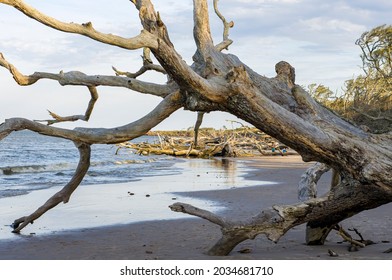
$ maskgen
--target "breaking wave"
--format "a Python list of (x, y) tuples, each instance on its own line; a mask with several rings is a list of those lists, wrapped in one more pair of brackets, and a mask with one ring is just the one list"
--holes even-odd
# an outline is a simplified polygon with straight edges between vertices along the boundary
[(31, 173), (48, 172), (61, 171), (70, 170), (76, 168), (76, 164), (66, 163), (57, 163), (59, 164), (39, 165), (34, 165), (18, 166), (14, 166), (0, 167), (0, 174), (3, 175), (11, 175), (19, 173)]

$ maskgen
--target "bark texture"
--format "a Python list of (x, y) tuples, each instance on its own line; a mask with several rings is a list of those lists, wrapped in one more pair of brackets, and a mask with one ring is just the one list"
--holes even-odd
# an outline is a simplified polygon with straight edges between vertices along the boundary
[[(138, 10), (143, 30), (133, 38), (123, 38), (119, 36), (100, 32), (94, 28), (92, 23), (64, 23), (43, 14), (20, 0), (0, 0), (4, 4), (12, 6), (31, 18), (60, 31), (79, 34), (100, 42), (130, 50), (143, 49), (143, 66), (136, 74), (115, 70), (114, 76), (88, 75), (77, 71), (54, 73), (37, 72), (25, 76), (0, 53), (0, 65), (7, 69), (18, 84), (25, 86), (33, 84), (42, 79), (56, 80), (62, 85), (74, 85), (85, 86), (89, 89), (92, 99), (85, 114), (80, 116), (62, 117), (52, 113), (53, 120), (46, 120), (50, 124), (78, 119), (88, 120), (98, 95), (97, 87), (102, 86), (123, 87), (146, 94), (151, 94), (162, 98), (161, 103), (143, 118), (122, 126), (110, 129), (78, 128), (70, 130), (44, 125), (38, 122), (19, 118), (9, 119), (0, 125), (0, 140), (14, 131), (28, 129), (45, 135), (67, 139), (76, 143), (80, 151), (80, 163), (73, 178), (61, 193), (52, 198), (33, 214), (15, 221), (15, 233), (62, 201), (67, 202), (71, 193), (79, 184), (88, 168), (89, 146), (98, 143), (117, 143), (127, 141), (144, 134), (180, 108), (200, 112), (223, 111), (228, 112), (250, 123), (300, 153), (305, 161), (317, 161), (339, 171), (342, 181), (324, 197), (318, 198), (309, 191), (316, 187), (308, 187), (303, 201), (294, 205), (275, 206), (264, 210), (246, 221), (234, 221), (185, 204), (173, 204), (172, 210), (199, 216), (219, 225), (222, 229), (222, 237), (208, 252), (215, 255), (226, 255), (239, 243), (246, 239), (253, 239), (259, 234), (265, 234), (276, 243), (282, 235), (295, 225), (306, 223), (313, 228), (327, 228), (346, 218), (364, 210), (373, 208), (392, 201), (392, 134), (371, 134), (347, 122), (314, 101), (306, 91), (295, 83), (295, 68), (283, 61), (276, 63), (276, 77), (268, 78), (257, 73), (241, 62), (236, 56), (221, 52), (233, 42), (229, 38), (229, 30), (234, 24), (227, 21), (219, 11), (218, 1), (214, 1), (214, 10), (224, 24), (223, 40), (217, 44), (213, 42), (210, 30), (207, 0), (194, 0), (194, 37), (196, 49), (192, 65), (188, 65), (177, 52), (169, 37), (168, 28), (149, 0), (131, 0)], [(168, 83), (160, 85), (141, 81), (136, 78), (150, 70), (158, 71), (168, 77)], [(158, 60), (159, 66), (152, 63), (150, 53)]]

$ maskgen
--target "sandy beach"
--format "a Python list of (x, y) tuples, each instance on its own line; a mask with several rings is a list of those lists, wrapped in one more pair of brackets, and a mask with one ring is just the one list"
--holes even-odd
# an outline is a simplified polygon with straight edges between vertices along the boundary
[[(177, 165), (183, 170), (179, 175), (147, 177), (137, 182), (104, 185), (82, 186), (77, 190), (69, 203), (52, 209), (32, 225), (24, 229), (21, 235), (11, 234), (9, 225), (14, 219), (27, 214), (34, 210), (50, 196), (54, 189), (36, 191), (23, 196), (1, 199), (0, 250), (0, 258), (4, 260), (58, 259), (62, 260), (107, 259), (115, 260), (174, 259), (274, 259), (333, 259), (328, 255), (328, 249), (334, 250), (340, 256), (334, 259), (392, 259), (392, 253), (382, 253), (392, 247), (392, 219), (391, 215), (392, 203), (372, 210), (363, 212), (343, 222), (345, 228), (355, 228), (366, 238), (377, 243), (354, 252), (349, 252), (348, 247), (336, 233), (332, 232), (324, 246), (308, 246), (304, 245), (305, 233), (304, 225), (292, 229), (276, 244), (268, 240), (263, 236), (242, 243), (227, 257), (211, 257), (204, 253), (220, 238), (220, 229), (215, 225), (201, 219), (170, 211), (168, 206), (175, 202), (185, 202), (234, 218), (243, 218), (252, 216), (262, 209), (275, 204), (295, 203), (297, 199), (297, 184), (301, 175), (310, 164), (302, 162), (299, 156), (275, 157), (220, 159), (208, 162), (201, 160), (185, 160)], [(319, 184), (319, 194), (325, 193), (329, 184), (329, 176), (324, 175)], [(246, 254), (239, 252), (244, 249), (248, 249)]]

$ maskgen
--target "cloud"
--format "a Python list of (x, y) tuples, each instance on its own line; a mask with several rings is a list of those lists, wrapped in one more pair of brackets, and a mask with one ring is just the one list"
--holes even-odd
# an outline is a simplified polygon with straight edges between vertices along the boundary
[(307, 20), (300, 20), (300, 25), (302, 25), (306, 28), (311, 31), (324, 32), (352, 32), (357, 33), (363, 31), (365, 27), (362, 25), (356, 24), (346, 20), (337, 19), (331, 18), (319, 17), (315, 17)]
[[(254, 34), (254, 36), (267, 36), (267, 35), (295, 37), (308, 32), (313, 32), (312, 37), (315, 41), (323, 37), (333, 36), (337, 33), (351, 34), (358, 36), (363, 32), (382, 23), (387, 23), (388, 19), (386, 16), (380, 16), (392, 5), (381, 0), (378, 7), (372, 6), (371, 10), (365, 8), (356, 1), (340, 1), (334, 0), (328, 1), (312, 0), (292, 1), (288, 2), (284, 1), (253, 1), (245, 4), (241, 1), (229, 0), (226, 6), (222, 6), (222, 10), (228, 19), (233, 19), (240, 34)], [(322, 26), (325, 33), (321, 33), (317, 36), (314, 28), (318, 28), (319, 31)]]
[[(298, 80), (302, 83), (309, 83), (316, 82), (325, 84), (335, 90), (341, 88), (346, 80), (361, 72), (359, 67), (361, 63), (359, 58), (360, 50), (355, 44), (356, 39), (364, 32), (376, 26), (389, 22), (389, 16), (386, 15), (386, 11), (390, 11), (391, 1), (341, 1), (335, 0), (327, 1), (313, 0), (291, 1), (263, 1), (229, 0), (221, 3), (221, 9), (226, 18), (235, 22), (235, 26), (231, 32), (231, 38), (235, 41), (230, 50), (258, 71), (269, 76), (273, 75), (273, 65), (280, 60), (287, 60), (296, 67)], [(214, 31), (219, 32), (218, 28)]]

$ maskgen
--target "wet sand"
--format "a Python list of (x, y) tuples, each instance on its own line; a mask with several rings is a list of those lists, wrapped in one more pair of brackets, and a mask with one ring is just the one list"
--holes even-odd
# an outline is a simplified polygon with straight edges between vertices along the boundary
[[(198, 160), (188, 160), (180, 164), (183, 170), (182, 175), (149, 177), (137, 182), (96, 186), (81, 186), (68, 205), (60, 205), (46, 214), (33, 225), (24, 229), (22, 235), (9, 234), (10, 229), (6, 224), (21, 213), (26, 214), (48, 198), (50, 190), (38, 191), (25, 196), (3, 200), (1, 207), (0, 244), (0, 258), (10, 260), (51, 259), (70, 260), (95, 259), (128, 260), (161, 259), (274, 259), (392, 259), (392, 253), (382, 253), (392, 247), (392, 219), (391, 215), (392, 204), (388, 204), (373, 210), (365, 211), (343, 222), (346, 229), (354, 227), (366, 238), (377, 243), (354, 252), (349, 252), (347, 243), (342, 243), (341, 238), (332, 232), (324, 246), (305, 246), (304, 241), (305, 232), (304, 225), (291, 229), (276, 245), (261, 235), (254, 240), (248, 240), (237, 246), (228, 257), (212, 257), (204, 254), (220, 237), (219, 227), (205, 220), (190, 217), (184, 214), (171, 212), (167, 206), (178, 201), (190, 203), (233, 218), (246, 218), (258, 213), (262, 209), (275, 204), (295, 203), (297, 199), (297, 183), (302, 173), (309, 165), (296, 156), (289, 157), (265, 157), (254, 159), (231, 159), (226, 161), (218, 160), (209, 166)], [(329, 175), (324, 175), (319, 184), (319, 194), (325, 193), (329, 184)], [(331, 258), (328, 254), (329, 248), (340, 255), (336, 258)], [(245, 254), (238, 252), (245, 249), (249, 252)]]

